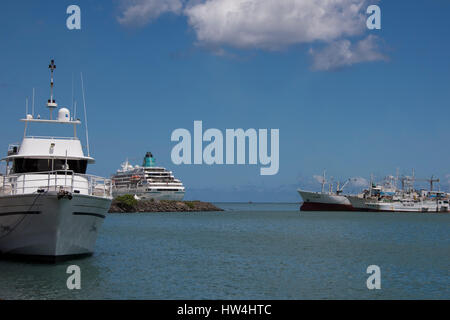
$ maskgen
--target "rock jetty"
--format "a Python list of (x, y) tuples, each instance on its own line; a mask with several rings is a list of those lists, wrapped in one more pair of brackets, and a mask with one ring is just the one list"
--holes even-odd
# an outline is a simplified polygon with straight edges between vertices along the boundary
[(194, 201), (159, 200), (138, 200), (133, 197), (135, 196), (126, 195), (115, 198), (112, 203), (109, 212), (112, 213), (128, 213), (151, 212), (189, 212), (212, 211), (222, 211), (224, 210), (208, 202)]

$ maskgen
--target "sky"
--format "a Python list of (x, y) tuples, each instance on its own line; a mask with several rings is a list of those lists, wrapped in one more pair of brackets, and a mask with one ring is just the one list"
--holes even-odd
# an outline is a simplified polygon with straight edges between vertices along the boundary
[[(47, 116), (45, 104), (49, 96), (49, 60), (55, 58), (55, 97), (60, 106), (68, 106), (72, 112), (72, 82), (77, 103), (77, 116), (83, 120), (80, 71), (84, 76), (91, 154), (97, 162), (88, 169), (93, 174), (110, 177), (126, 158), (137, 165), (148, 150), (153, 153), (158, 164), (171, 170), (186, 186), (186, 198), (210, 201), (300, 201), (296, 188), (320, 190), (317, 177), (324, 170), (337, 181), (358, 178), (348, 190), (360, 190), (372, 173), (378, 180), (397, 171), (409, 175), (414, 168), (417, 177), (427, 178), (434, 174), (441, 179), (440, 188), (448, 190), (450, 177), (449, 121), (450, 117), (450, 2), (446, 0), (419, 1), (347, 0), (195, 0), (27, 1), (17, 0), (0, 3), (0, 84), (1, 110), (0, 141), (5, 153), (9, 143), (19, 142), (23, 135), (23, 124), (17, 121), (25, 115), (25, 99), (32, 97), (32, 87), (36, 90), (35, 113)], [(179, 127), (193, 132), (194, 120), (202, 120), (203, 128), (232, 129), (279, 129), (279, 170), (276, 175), (260, 176), (260, 165), (175, 165), (171, 159), (171, 152), (176, 143), (171, 141), (171, 133)], [(374, 4), (381, 8), (381, 30), (369, 30), (366, 25), (367, 7)], [(66, 25), (68, 5), (77, 4), (81, 10), (81, 30), (69, 30)], [(80, 138), (85, 146), (84, 129), (80, 129)]]

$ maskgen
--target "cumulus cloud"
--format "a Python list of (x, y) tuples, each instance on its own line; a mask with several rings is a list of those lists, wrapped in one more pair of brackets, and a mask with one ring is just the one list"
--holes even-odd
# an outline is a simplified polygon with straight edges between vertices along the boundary
[(381, 60), (386, 60), (387, 58), (380, 49), (378, 36), (370, 35), (369, 36), (353, 45), (350, 40), (345, 39), (334, 41), (323, 49), (321, 50), (309, 50), (313, 58), (313, 69), (318, 70), (333, 70), (352, 65), (357, 63)]
[(355, 187), (365, 187), (369, 185), (369, 183), (365, 178), (361, 177), (354, 177), (350, 179), (350, 181), (351, 185)]
[(300, 44), (309, 44), (313, 46), (324, 45), (322, 49), (311, 49), (310, 53), (313, 58), (313, 70), (332, 70), (362, 62), (386, 59), (381, 52), (376, 37), (370, 36), (354, 44), (348, 39), (354, 37), (361, 38), (367, 29), (366, 25), (368, 0), (122, 0), (122, 13), (117, 20), (123, 25), (144, 25), (166, 13), (171, 13), (184, 15), (196, 36), (198, 45), (212, 49), (212, 51), (226, 57), (228, 48), (247, 49), (278, 50)]
[(324, 176), (318, 175), (313, 175), (313, 178), (318, 182), (322, 184), (324, 182), (326, 182), (323, 177)]
[(450, 174), (446, 174), (443, 180), (444, 181), (440, 181), (445, 185), (450, 186)]
[(122, 15), (118, 17), (119, 23), (123, 25), (134, 26), (140, 26), (144, 25), (157, 18), (161, 15), (168, 12), (179, 14), (183, 7), (183, 0), (123, 0), (122, 3)]
[(330, 41), (343, 36), (350, 36), (361, 34), (365, 29), (365, 15), (363, 10), (366, 0), (282, 0), (211, 0), (187, 7), (185, 11), (189, 24), (195, 31), (199, 42), (210, 45), (225, 45), (238, 48), (250, 48), (279, 49), (293, 44), (308, 43), (315, 41)]

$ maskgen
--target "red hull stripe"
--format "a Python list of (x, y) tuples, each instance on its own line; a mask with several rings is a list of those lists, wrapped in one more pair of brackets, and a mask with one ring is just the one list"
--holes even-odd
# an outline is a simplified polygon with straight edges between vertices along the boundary
[(301, 211), (354, 211), (354, 209), (351, 205), (337, 204), (322, 203), (308, 202), (304, 202), (300, 208)]

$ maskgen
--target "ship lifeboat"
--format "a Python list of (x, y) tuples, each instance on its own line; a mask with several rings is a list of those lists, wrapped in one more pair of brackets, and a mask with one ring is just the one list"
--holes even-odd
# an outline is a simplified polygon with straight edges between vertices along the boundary
[(138, 175), (133, 175), (131, 178), (132, 181), (138, 181), (142, 178)]

